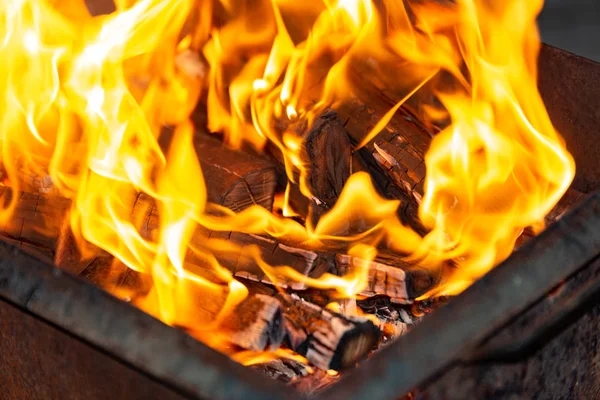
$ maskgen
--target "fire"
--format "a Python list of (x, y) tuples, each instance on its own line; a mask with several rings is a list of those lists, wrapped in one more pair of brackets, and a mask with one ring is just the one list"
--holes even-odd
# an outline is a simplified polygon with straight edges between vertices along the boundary
[[(384, 246), (432, 268), (449, 260), (457, 266), (438, 292), (458, 293), (510, 254), (524, 227), (542, 228), (543, 219), (568, 188), (574, 176), (574, 162), (549, 119), (536, 86), (536, 58), (540, 41), (534, 22), (543, 2), (462, 0), (447, 3), (419, 1), (324, 0), (320, 2), (277, 0), (241, 1), (144, 0), (116, 2), (117, 10), (109, 15), (92, 17), (82, 0), (11, 0), (0, 3), (0, 125), (2, 166), (14, 191), (26, 190), (24, 174), (49, 175), (59, 194), (72, 200), (70, 223), (81, 248), (93, 253), (92, 244), (111, 253), (127, 267), (151, 277), (153, 290), (136, 305), (167, 322), (209, 333), (249, 293), (212, 254), (235, 245), (212, 240), (196, 249), (189, 243), (198, 226), (212, 230), (265, 234), (318, 248), (328, 243), (348, 243), (348, 253), (364, 261), (364, 265), (343, 278), (327, 274), (319, 279), (306, 278), (287, 266), (267, 265), (256, 250), (249, 251), (273, 282), (283, 276), (320, 288), (335, 289), (343, 296), (351, 297), (365, 288), (370, 263)], [(255, 205), (237, 214), (208, 202), (203, 172), (192, 144), (194, 129), (189, 117), (200, 98), (207, 105), (209, 130), (222, 133), (231, 146), (249, 145), (260, 151), (268, 144), (281, 150), (289, 182), (298, 184), (304, 196), (311, 197), (302, 145), (304, 137), (290, 127), (302, 120), (309, 124), (326, 109), (335, 108), (376, 85), (383, 86), (398, 102), (358, 145), (363, 146), (379, 133), (401, 105), (415, 99), (426, 122), (441, 127), (426, 156), (427, 180), (419, 217), (429, 231), (424, 238), (399, 222), (396, 212), (400, 202), (381, 198), (365, 172), (352, 174), (334, 208), (314, 226), (300, 224), (289, 202), (289, 186), (282, 199), (283, 218)], [(131, 217), (131, 206), (140, 191), (154, 198), (161, 222), (154, 237), (145, 237)], [(224, 296), (221, 312), (211, 321), (200, 320), (194, 313), (194, 302), (200, 296)], [(185, 261), (190, 250), (207, 262), (215, 274), (210, 280)], [(14, 212), (17, 197), (3, 199), (0, 219), (7, 220)], [(188, 58), (208, 64), (195, 73), (184, 67)], [(167, 152), (160, 143), (166, 127), (174, 128)], [(361, 229), (350, 232), (346, 227), (357, 220)]]

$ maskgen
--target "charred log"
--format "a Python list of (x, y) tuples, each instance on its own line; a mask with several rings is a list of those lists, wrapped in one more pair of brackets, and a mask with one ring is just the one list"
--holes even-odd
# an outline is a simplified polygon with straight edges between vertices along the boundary
[(221, 324), (221, 328), (228, 334), (227, 338), (233, 343), (243, 348), (257, 351), (266, 350), (274, 350), (280, 347), (285, 335), (282, 307), (279, 301), (275, 298), (259, 294), (256, 294), (249, 297), (239, 304), (229, 317)]
[(340, 119), (334, 111), (329, 111), (316, 119), (306, 138), (305, 147), (310, 168), (308, 181), (314, 196), (311, 216), (313, 224), (317, 222), (320, 215), (326, 212), (334, 206), (346, 182), (351, 175), (352, 149), (350, 139)]
[[(403, 204), (399, 210), (399, 216), (403, 222), (409, 225), (419, 233), (425, 233), (425, 229), (418, 220), (418, 210), (424, 191), (425, 169), (424, 156), (430, 144), (431, 136), (413, 118), (406, 115), (402, 115), (391, 120), (376, 137), (371, 140), (362, 148), (354, 152), (354, 163), (358, 168), (368, 171), (376, 186), (383, 195), (389, 198), (401, 200)], [(356, 100), (340, 107), (338, 111), (341, 117), (346, 121), (345, 126), (354, 144), (360, 143), (367, 134), (379, 121), (382, 115), (366, 105)]]
[(196, 134), (194, 141), (195, 148), (202, 168), (207, 190), (208, 201), (222, 205), (234, 211), (239, 212), (253, 205), (258, 205), (272, 211), (273, 202), (277, 180), (277, 168), (273, 163), (245, 152), (237, 151), (225, 147), (223, 143), (217, 139), (205, 134)]
[(260, 372), (274, 380), (286, 383), (291, 383), (295, 382), (303, 377), (308, 376), (309, 372), (307, 368), (304, 364), (292, 359), (285, 358), (281, 358), (262, 363), (250, 365), (251, 368)]
[(380, 334), (379, 330), (370, 320), (358, 317), (347, 317), (327, 309), (308, 302), (295, 295), (281, 297), (284, 307), (284, 316), (289, 344), (293, 350), (303, 355), (314, 365), (325, 370), (331, 369), (340, 370), (353, 366), (367, 355), (378, 341)]
[[(271, 266), (287, 266), (306, 276), (317, 278), (327, 272), (336, 275), (342, 275), (357, 267), (369, 268), (369, 282), (363, 294), (370, 296), (376, 294), (387, 295), (399, 302), (409, 302), (431, 288), (437, 279), (428, 272), (403, 262), (400, 257), (392, 256), (366, 266), (365, 261), (331, 251), (306, 249), (290, 243), (282, 243), (272, 238), (236, 232), (214, 232), (199, 227), (192, 241), (192, 247), (206, 245), (207, 240), (227, 240), (232, 243), (231, 250), (215, 252), (217, 259), (237, 277), (299, 290), (307, 288), (302, 282), (294, 282), (282, 275), (267, 277), (249, 251), (251, 247), (258, 249), (261, 258)], [(5, 225), (4, 236), (26, 250), (33, 251), (42, 258), (55, 261), (58, 266), (74, 274), (82, 274), (104, 287), (129, 288), (131, 293), (142, 288), (147, 289), (147, 282), (136, 272), (115, 264), (113, 257), (97, 248), (93, 257), (83, 259), (70, 230), (68, 218), (64, 220), (70, 201), (56, 197), (48, 198), (41, 194), (22, 194), (18, 203), (17, 212)], [(158, 212), (149, 196), (141, 194), (136, 198), (131, 218), (139, 223), (140, 234), (151, 239), (158, 226)], [(202, 266), (203, 260), (190, 250), (187, 259), (191, 264)], [(138, 219), (140, 213), (144, 214)]]

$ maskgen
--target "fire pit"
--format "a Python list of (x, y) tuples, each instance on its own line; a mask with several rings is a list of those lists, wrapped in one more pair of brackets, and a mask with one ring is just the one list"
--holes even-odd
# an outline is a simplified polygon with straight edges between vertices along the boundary
[[(539, 48), (534, 22), (537, 8), (514, 1), (492, 4), (473, 2), (326, 2), (319, 6), (280, 2), (258, 2), (251, 8), (229, 2), (157, 1), (72, 3), (22, 0), (0, 8), (7, 24), (0, 26), (1, 54), (15, 54), (5, 68), (2, 138), (2, 240), (0, 244), (0, 332), (3, 342), (1, 383), (9, 398), (217, 398), (398, 398), (402, 396), (432, 398), (499, 397), (544, 392), (524, 370), (568, 339), (568, 324), (589, 330), (594, 319), (579, 318), (599, 293), (600, 211), (598, 146), (593, 133), (600, 118), (596, 105), (600, 66), (546, 45)], [(580, 376), (582, 396), (593, 396), (596, 386)], [(557, 376), (547, 361), (536, 377)], [(576, 342), (577, 354), (594, 353), (589, 344)], [(554, 365), (568, 362), (569, 354), (560, 354)], [(568, 384), (551, 389), (563, 394)]]

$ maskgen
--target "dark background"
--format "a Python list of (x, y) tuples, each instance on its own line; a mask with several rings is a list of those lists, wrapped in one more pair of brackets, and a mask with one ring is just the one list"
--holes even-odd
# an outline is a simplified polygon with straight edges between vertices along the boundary
[(585, 57), (600, 62), (600, 0), (545, 0), (544, 9), (539, 18), (540, 31), (544, 42)]

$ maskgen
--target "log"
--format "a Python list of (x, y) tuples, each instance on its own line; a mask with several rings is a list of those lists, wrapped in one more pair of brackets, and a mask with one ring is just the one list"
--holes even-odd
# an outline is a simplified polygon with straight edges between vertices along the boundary
[(309, 375), (308, 369), (302, 362), (287, 358), (281, 358), (261, 363), (253, 364), (249, 366), (250, 368), (260, 372), (274, 380), (286, 383), (292, 383), (305, 376)]
[(314, 373), (301, 377), (290, 383), (291, 386), (303, 394), (310, 397), (318, 393), (335, 384), (340, 378), (339, 374), (331, 374), (329, 371), (317, 370)]
[[(336, 275), (345, 275), (354, 268), (365, 267), (365, 261), (358, 258), (336, 253), (332, 251), (307, 249), (298, 244), (282, 242), (273, 238), (237, 232), (215, 232), (198, 226), (190, 246), (200, 246), (211, 240), (227, 240), (240, 247), (238, 250), (218, 251), (213, 252), (221, 265), (231, 271), (236, 277), (268, 284), (274, 284), (259, 266), (248, 250), (251, 246), (258, 248), (262, 259), (271, 266), (289, 266), (301, 274), (313, 278), (319, 278), (325, 273)], [(390, 296), (397, 303), (409, 303), (432, 288), (439, 278), (429, 271), (403, 261), (398, 255), (389, 254), (370, 264), (367, 288), (359, 294), (367, 296), (378, 294)], [(150, 239), (158, 226), (158, 213), (151, 198), (141, 193), (136, 200), (133, 214), (144, 213), (141, 233)], [(278, 276), (277, 282), (278, 286), (295, 290), (303, 290), (307, 288), (304, 283), (291, 281), (284, 276)], [(189, 251), (186, 260), (195, 265), (203, 265), (204, 261), (198, 257), (193, 251)]]
[[(379, 258), (369, 264), (367, 287), (358, 294), (366, 296), (384, 295), (389, 296), (394, 302), (404, 304), (411, 303), (416, 298), (425, 293), (435, 285), (439, 278), (432, 273), (440, 271), (428, 271), (416, 265), (412, 265), (395, 256), (389, 256), (386, 260)], [(366, 261), (358, 258), (345, 255), (337, 255), (336, 258), (340, 276), (349, 272), (354, 268), (364, 266)]]
[(196, 134), (194, 141), (195, 147), (202, 169), (207, 189), (208, 201), (224, 206), (236, 212), (240, 212), (252, 205), (260, 205), (268, 210), (272, 210), (275, 191), (277, 183), (277, 168), (273, 163), (245, 152), (233, 150), (224, 146), (222, 142), (215, 138), (205, 134)]
[(337, 382), (340, 376), (339, 374), (332, 373), (332, 371), (326, 371), (319, 369), (310, 369), (302, 363), (288, 358), (281, 358), (262, 363), (249, 365), (250, 368), (260, 372), (270, 378), (287, 384), (305, 396), (311, 396)]
[[(431, 134), (427, 131), (401, 108), (398, 116), (394, 117), (382, 130), (379, 134), (372, 139), (363, 147), (353, 152), (356, 169), (367, 170), (382, 195), (387, 198), (401, 200), (402, 204), (399, 210), (400, 219), (422, 235), (427, 232), (418, 219), (418, 209), (424, 193), (424, 184), (426, 173), (424, 157), (431, 140)], [(337, 111), (342, 119), (346, 121), (345, 126), (354, 144), (359, 144), (369, 132), (380, 120), (383, 115), (358, 100), (354, 100), (341, 105)]]
[(379, 330), (369, 319), (358, 317), (348, 317), (306, 301), (293, 294), (280, 296), (284, 309), (284, 317), (289, 345), (291, 349), (304, 356), (316, 367), (326, 370), (342, 370), (353, 366), (367, 355), (379, 340), (380, 334)]
[[(60, 229), (60, 217), (64, 216), (71, 202), (62, 198), (24, 193), (20, 195), (16, 213), (11, 220), (7, 221), (3, 228), (2, 240), (11, 243), (41, 259), (51, 262)], [(231, 342), (241, 347), (257, 351), (278, 347), (283, 339), (283, 323), (280, 304), (275, 298), (259, 295), (251, 295), (237, 307), (236, 311), (226, 321), (223, 328), (229, 331)], [(121, 265), (115, 265), (115, 259), (107, 253), (103, 252), (95, 258), (88, 260), (81, 272), (86, 279), (106, 289), (108, 285), (117, 291), (129, 288), (128, 294), (140, 290), (140, 287), (150, 287), (144, 276)], [(225, 293), (221, 296), (215, 295), (208, 301), (195, 301), (194, 305), (199, 320), (207, 322), (213, 319), (221, 309), (225, 300)], [(0, 187), (0, 194), (11, 196), (9, 188)]]
[(312, 204), (311, 220), (314, 226), (320, 217), (334, 206), (345, 184), (352, 172), (352, 149), (350, 139), (339, 117), (335, 112), (330, 110), (315, 120), (305, 140), (305, 148), (308, 162), (310, 166), (308, 181), (313, 195)]
[[(129, 289), (125, 296), (133, 296), (136, 291), (145, 295), (150, 285), (135, 272), (122, 265), (115, 265), (112, 256), (98, 249), (96, 257), (82, 260), (70, 232), (68, 221), (62, 221), (70, 205), (68, 200), (57, 197), (47, 197), (42, 194), (22, 194), (17, 205), (17, 212), (3, 227), (3, 237), (25, 250), (34, 251), (38, 257), (55, 261), (58, 266), (76, 275), (80, 274), (103, 287), (109, 286), (121, 290)], [(272, 238), (236, 232), (212, 232), (199, 227), (192, 241), (192, 245), (206, 244), (206, 240), (227, 239), (241, 247), (237, 252), (216, 252), (218, 260), (237, 277), (272, 284), (270, 280), (247, 251), (250, 246), (258, 247), (263, 259), (271, 265), (287, 265), (306, 276), (317, 278), (326, 272), (336, 275), (343, 275), (355, 267), (364, 266), (364, 260), (324, 250), (311, 250), (289, 243), (285, 244)], [(426, 292), (435, 284), (436, 278), (425, 271), (406, 263), (396, 256), (374, 263), (370, 268), (368, 288), (360, 294), (370, 296), (376, 294), (388, 295), (397, 302), (406, 303)], [(158, 227), (158, 212), (149, 196), (140, 193), (133, 206), (133, 220), (142, 212), (140, 233), (150, 239)], [(296, 290), (306, 289), (305, 284), (280, 277), (278, 285)], [(203, 262), (194, 252), (190, 251), (187, 260), (192, 264), (201, 266)], [(0, 186), (0, 191), (9, 190)]]
[(260, 294), (253, 294), (237, 306), (233, 312), (220, 326), (229, 341), (243, 348), (256, 351), (273, 350), (279, 348), (284, 339), (285, 334), (282, 307), (279, 301), (272, 297)]

